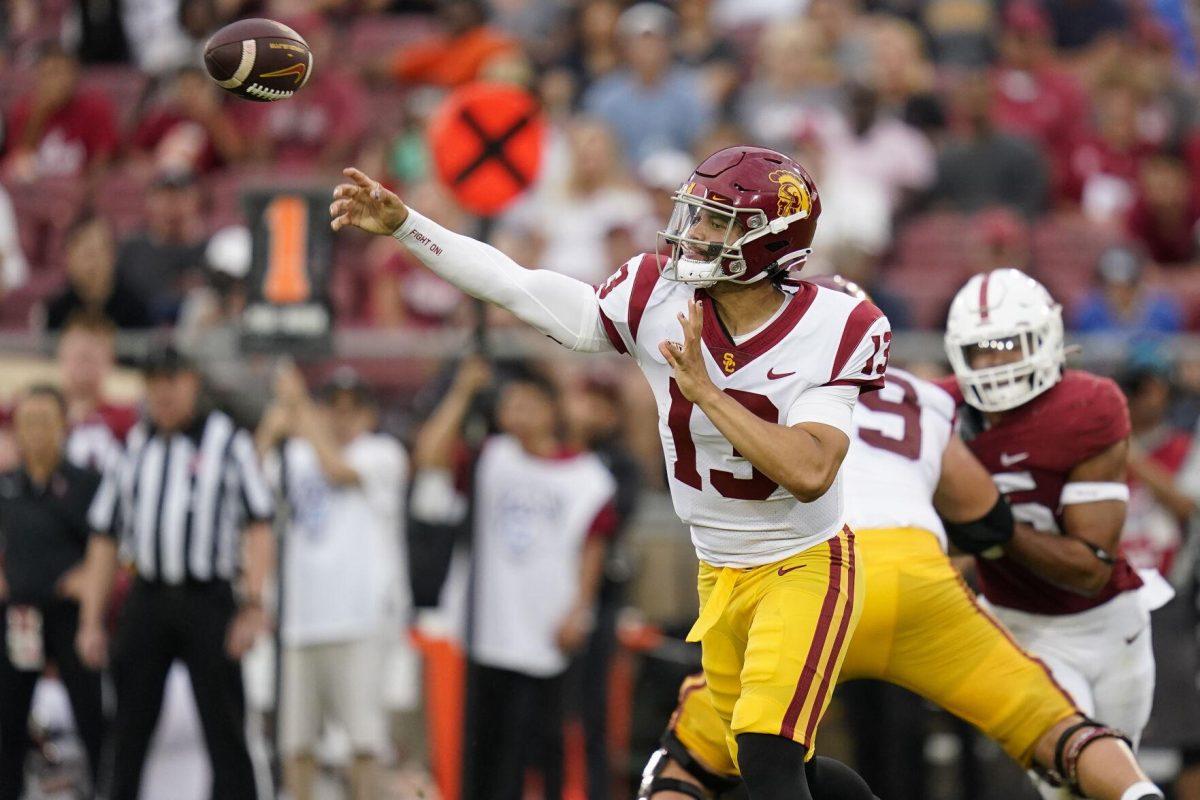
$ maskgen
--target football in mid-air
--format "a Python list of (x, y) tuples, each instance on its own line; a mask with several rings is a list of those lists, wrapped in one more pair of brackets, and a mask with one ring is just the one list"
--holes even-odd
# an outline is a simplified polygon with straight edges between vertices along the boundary
[(206, 42), (204, 59), (207, 72), (222, 88), (248, 100), (267, 102), (288, 98), (305, 85), (313, 69), (312, 55), (308, 45), (298, 33), (283, 24), (267, 19), (253, 18), (236, 21), (220, 29)]

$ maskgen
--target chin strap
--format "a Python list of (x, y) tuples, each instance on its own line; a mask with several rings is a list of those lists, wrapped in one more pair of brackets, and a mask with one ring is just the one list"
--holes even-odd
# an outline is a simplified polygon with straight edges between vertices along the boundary
[(1084, 750), (1092, 744), (1102, 739), (1116, 739), (1122, 741), (1132, 749), (1132, 743), (1128, 736), (1119, 730), (1085, 717), (1082, 721), (1075, 723), (1064, 730), (1056, 743), (1053, 769), (1035, 765), (1033, 770), (1054, 787), (1066, 786), (1076, 797), (1082, 798), (1086, 797), (1079, 783), (1078, 768), (1078, 760)]

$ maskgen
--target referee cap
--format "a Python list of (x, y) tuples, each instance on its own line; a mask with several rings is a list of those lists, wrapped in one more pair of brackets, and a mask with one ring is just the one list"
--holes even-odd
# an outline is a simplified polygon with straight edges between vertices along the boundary
[(144, 360), (141, 366), (142, 372), (145, 377), (165, 376), (174, 375), (184, 372), (197, 372), (196, 364), (187, 356), (172, 345), (153, 350)]

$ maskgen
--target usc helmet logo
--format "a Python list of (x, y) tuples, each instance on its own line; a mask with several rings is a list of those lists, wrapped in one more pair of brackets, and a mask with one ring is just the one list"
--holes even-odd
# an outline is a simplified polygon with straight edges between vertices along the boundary
[(733, 373), (736, 369), (736, 365), (734, 355), (730, 352), (725, 352), (722, 359), (722, 364), (724, 371), (728, 374)]
[(811, 209), (811, 198), (806, 186), (799, 176), (784, 169), (778, 169), (768, 174), (768, 179), (779, 185), (777, 215), (781, 217), (787, 217), (799, 212), (808, 213)]

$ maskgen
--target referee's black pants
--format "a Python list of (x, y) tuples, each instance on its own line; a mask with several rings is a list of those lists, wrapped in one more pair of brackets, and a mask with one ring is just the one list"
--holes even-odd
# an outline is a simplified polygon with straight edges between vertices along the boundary
[[(61, 600), (38, 606), (43, 618), (43, 643), (46, 660), (55, 664), (70, 701), (77, 731), (87, 751), (90, 772), (94, 786), (99, 768), (103, 736), (101, 673), (87, 668), (79, 661), (75, 646), (79, 609), (74, 601)], [(24, 764), (32, 743), (29, 734), (29, 717), (34, 693), (41, 671), (26, 671), (15, 668), (9, 659), (7, 643), (7, 606), (0, 602), (0, 800), (19, 800), (24, 790)]]
[(240, 663), (228, 657), (225, 644), (228, 627), (236, 610), (231, 586), (225, 582), (169, 586), (138, 580), (130, 593), (123, 612), (115, 645), (112, 669), (117, 698), (117, 714), (113, 725), (114, 770), (111, 800), (138, 800), (144, 761), (161, 709), (165, 684), (172, 661), (179, 659), (187, 666), (212, 768), (213, 779), (211, 796), (216, 800), (255, 800), (256, 786), (245, 734), (245, 705)]

